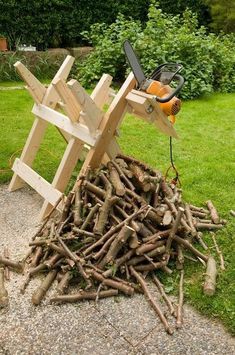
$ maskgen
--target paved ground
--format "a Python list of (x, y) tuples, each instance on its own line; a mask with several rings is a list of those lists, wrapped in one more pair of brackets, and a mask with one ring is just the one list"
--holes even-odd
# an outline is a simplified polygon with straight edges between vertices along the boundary
[[(192, 354), (196, 355), (207, 354), (218, 354), (235, 355), (235, 339), (225, 331), (221, 324), (207, 319), (198, 314), (190, 307), (184, 306), (185, 320), (183, 328), (177, 331), (171, 337), (165, 333), (162, 326), (142, 295), (137, 295), (132, 298), (120, 297), (113, 299), (101, 300), (96, 307), (93, 303), (86, 302), (75, 305), (50, 305), (46, 299), (41, 306), (35, 307), (31, 304), (30, 299), (33, 290), (40, 280), (36, 279), (31, 282), (24, 297), (18, 290), (22, 281), (22, 276), (11, 273), (11, 280), (7, 285), (10, 298), (10, 308), (0, 310), (0, 354), (36, 354), (41, 355), (48, 354), (52, 355), (65, 354), (93, 355), (134, 354), (162, 355), (175, 354)], [(21, 258), (27, 249), (27, 244), (35, 229), (37, 216), (41, 205), (41, 200), (33, 191), (27, 188), (13, 193), (8, 193), (5, 186), (0, 186), (0, 254), (3, 246), (8, 246), (11, 251), (11, 257)]]

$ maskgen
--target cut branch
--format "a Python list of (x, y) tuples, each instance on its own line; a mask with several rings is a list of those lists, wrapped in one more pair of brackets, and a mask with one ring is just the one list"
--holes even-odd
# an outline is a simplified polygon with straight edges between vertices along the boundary
[[(49, 300), (52, 302), (76, 302), (82, 300), (95, 300), (97, 297), (97, 292), (88, 292), (82, 291), (77, 294), (69, 295), (63, 295), (54, 297)], [(99, 292), (99, 298), (105, 298), (114, 296), (118, 295), (118, 290), (116, 289), (110, 289), (108, 290)]]
[(152, 272), (152, 277), (153, 281), (157, 287), (168, 308), (170, 312), (170, 314), (176, 316), (175, 309), (171, 301), (165, 292), (164, 288), (162, 284), (155, 274), (153, 273)]
[(219, 257), (220, 261), (220, 266), (222, 271), (226, 270), (225, 269), (223, 254), (222, 253), (218, 246), (217, 242), (215, 238), (215, 234), (211, 232), (212, 239), (217, 253)]
[(42, 300), (46, 294), (46, 293), (52, 284), (57, 274), (57, 270), (54, 270), (50, 271), (40, 285), (33, 294), (32, 299), (32, 303), (35, 305), (39, 305)]
[(204, 294), (210, 296), (214, 295), (216, 286), (216, 278), (217, 274), (216, 263), (213, 257), (211, 256), (208, 258), (207, 265), (205, 280), (203, 288)]
[(210, 212), (211, 218), (213, 222), (213, 223), (218, 224), (220, 223), (220, 219), (216, 209), (212, 202), (213, 201), (208, 200), (206, 203), (208, 208)]
[(143, 277), (135, 270), (133, 266), (130, 266), (130, 269), (131, 273), (136, 279), (141, 286), (147, 299), (154, 310), (159, 317), (164, 326), (166, 331), (170, 334), (173, 334), (173, 331), (167, 321), (167, 320), (164, 315), (160, 308), (160, 307), (153, 298), (151, 294)]
[(183, 319), (183, 305), (184, 295), (183, 291), (184, 275), (184, 270), (181, 270), (180, 280), (179, 285), (179, 296), (178, 300), (177, 315), (176, 326), (177, 328), (181, 328), (182, 327)]

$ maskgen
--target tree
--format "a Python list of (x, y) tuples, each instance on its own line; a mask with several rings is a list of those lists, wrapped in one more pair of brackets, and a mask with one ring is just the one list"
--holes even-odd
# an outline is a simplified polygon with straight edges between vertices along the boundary
[(207, 0), (207, 4), (209, 5), (212, 19), (211, 26), (212, 29), (218, 32), (222, 30), (226, 33), (228, 33), (235, 32), (235, 1), (233, 0)]
[(173, 0), (159, 0), (158, 3), (163, 12), (168, 13), (173, 15), (182, 14), (186, 9), (190, 9), (192, 12), (197, 14), (198, 20), (199, 25), (203, 25), (207, 27), (211, 20), (210, 12), (209, 9), (208, 5), (205, 0), (178, 0), (174, 1), (174, 5), (172, 1)]

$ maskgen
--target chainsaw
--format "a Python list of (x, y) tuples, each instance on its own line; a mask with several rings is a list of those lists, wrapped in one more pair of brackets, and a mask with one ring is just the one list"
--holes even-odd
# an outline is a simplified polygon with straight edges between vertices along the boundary
[[(180, 111), (181, 105), (181, 100), (175, 96), (180, 92), (184, 84), (184, 79), (179, 73), (183, 67), (181, 64), (173, 63), (166, 63), (162, 64), (155, 69), (148, 80), (145, 75), (137, 57), (129, 41), (127, 39), (124, 43), (124, 51), (133, 73), (137, 82), (138, 89), (154, 96), (155, 100), (160, 103), (159, 104), (161, 108), (166, 115), (170, 117), (170, 120), (174, 125), (175, 121), (175, 115)], [(175, 88), (169, 86), (172, 82), (177, 84)]]

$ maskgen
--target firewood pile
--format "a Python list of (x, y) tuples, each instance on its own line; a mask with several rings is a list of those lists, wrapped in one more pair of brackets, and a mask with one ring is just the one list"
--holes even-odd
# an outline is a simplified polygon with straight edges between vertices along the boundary
[[(43, 273), (42, 284), (32, 294), (32, 303), (38, 306), (53, 282), (57, 280), (56, 294), (49, 300), (53, 302), (74, 302), (87, 299), (95, 300), (120, 294), (131, 296), (136, 292), (143, 292), (169, 334), (173, 333), (166, 316), (150, 291), (147, 281), (150, 276), (165, 301), (171, 315), (176, 318), (176, 327), (182, 326), (183, 287), (184, 265), (185, 258), (202, 263), (207, 268), (204, 285), (204, 294), (214, 295), (217, 271), (215, 261), (203, 239), (202, 230), (214, 231), (223, 227), (225, 221), (221, 220), (211, 201), (207, 201), (206, 208), (197, 207), (182, 201), (182, 191), (175, 184), (167, 183), (161, 173), (152, 169), (136, 159), (122, 155), (93, 171), (87, 170), (85, 175), (81, 176), (65, 201), (62, 213), (55, 213), (55, 208), (46, 218), (30, 243), (31, 248), (23, 262), (17, 263), (3, 256), (0, 257), (0, 263), (13, 269), (24, 270), (24, 281), (21, 288), (22, 294), (34, 275)], [(175, 267), (180, 272), (179, 297), (177, 308), (168, 297), (158, 277), (158, 270), (170, 275)], [(213, 240), (221, 261), (221, 267), (224, 268), (223, 257), (213, 233)], [(4, 293), (3, 272), (0, 272), (0, 288), (6, 303), (6, 293)], [(197, 244), (202, 246), (206, 252), (198, 251)], [(73, 292), (76, 284), (77, 291)]]

